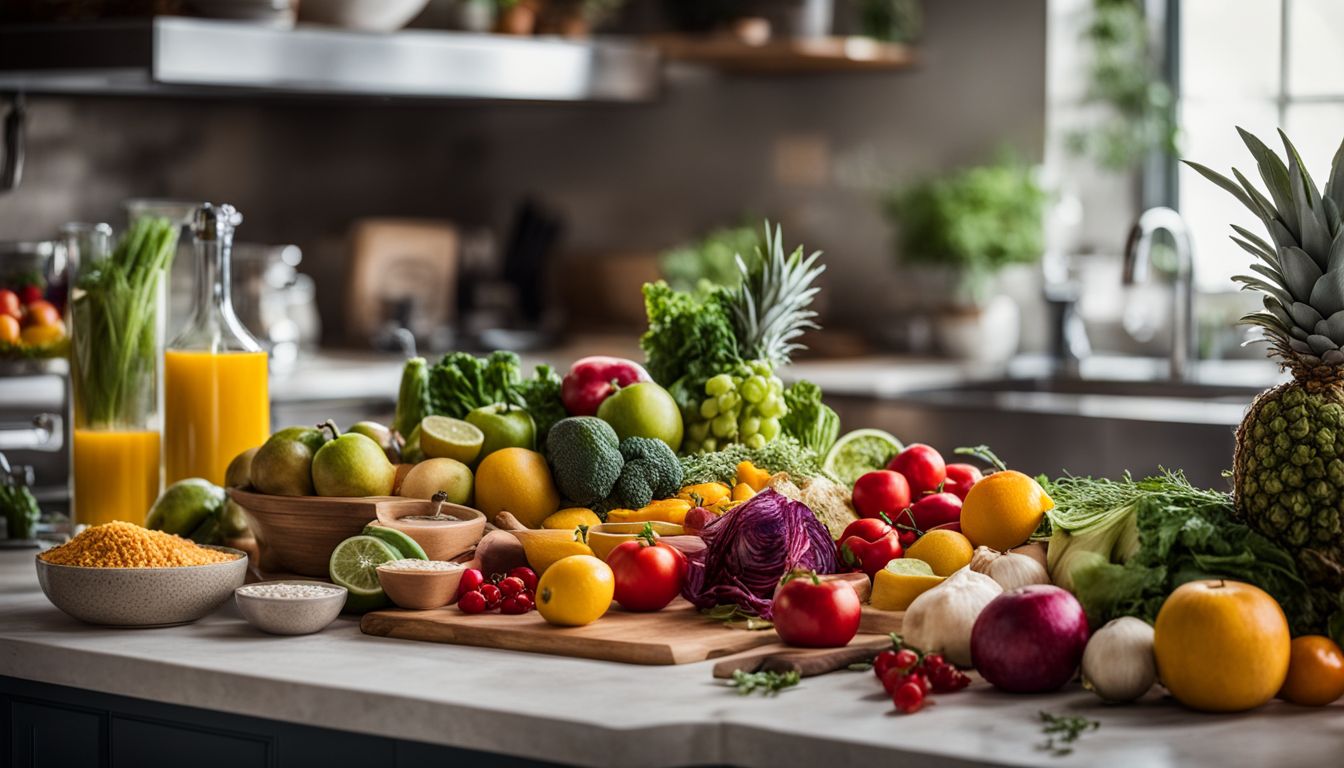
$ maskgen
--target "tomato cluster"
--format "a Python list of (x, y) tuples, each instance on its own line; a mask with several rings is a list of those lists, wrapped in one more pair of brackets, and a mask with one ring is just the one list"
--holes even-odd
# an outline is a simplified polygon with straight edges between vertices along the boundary
[[(928, 445), (912, 444), (893, 457), (884, 468), (864, 474), (855, 483), (852, 495), (854, 506), (863, 518), (881, 519), (894, 525), (900, 545), (907, 548), (924, 532), (937, 529), (960, 530), (960, 515), (962, 503), (972, 486), (984, 476), (974, 465), (958, 463), (947, 464), (939, 452)], [(872, 570), (865, 566), (855, 568), (872, 574)], [(859, 564), (847, 561), (852, 567)]]
[(476, 614), (497, 610), (506, 615), (518, 615), (527, 613), (535, 607), (535, 593), (538, 577), (532, 569), (525, 567), (517, 567), (504, 574), (494, 574), (488, 581), (480, 569), (466, 569), (459, 585), (457, 600), (459, 608), (463, 613)]
[(54, 304), (44, 299), (42, 290), (39, 286), (30, 284), (22, 287), (17, 291), (6, 288), (0, 289), (0, 343), (33, 347), (45, 347), (65, 338), (66, 330), (60, 311)]
[(904, 714), (911, 714), (923, 708), (929, 693), (952, 693), (966, 688), (971, 682), (970, 677), (936, 653), (922, 654), (916, 650), (905, 646), (896, 638), (892, 649), (881, 651), (873, 660), (873, 670), (898, 711)]

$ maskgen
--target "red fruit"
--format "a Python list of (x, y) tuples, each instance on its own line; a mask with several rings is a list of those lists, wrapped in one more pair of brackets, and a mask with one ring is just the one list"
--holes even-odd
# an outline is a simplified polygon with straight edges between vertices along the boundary
[(925, 702), (925, 692), (917, 685), (913, 683), (905, 683), (892, 694), (892, 700), (897, 710), (904, 714), (911, 714), (920, 710)]
[(479, 591), (485, 598), (487, 607), (490, 611), (500, 607), (503, 596), (501, 591), (495, 584), (485, 584), (480, 587)]
[(687, 513), (683, 523), (683, 527), (688, 533), (697, 534), (706, 527), (718, 517), (716, 513), (703, 507), (695, 507)]
[(937, 693), (949, 693), (959, 691), (967, 687), (971, 682), (969, 676), (949, 664), (934, 668), (929, 675), (932, 690)]
[(915, 499), (927, 493), (936, 492), (946, 477), (946, 468), (943, 457), (933, 448), (924, 444), (913, 444), (908, 446), (889, 461), (886, 468), (904, 475)]
[(945, 659), (941, 654), (933, 653), (925, 655), (922, 664), (926, 671), (931, 671), (948, 665)]
[(909, 683), (917, 685), (925, 694), (931, 690), (931, 684), (928, 678), (922, 671), (910, 671), (904, 672), (893, 667), (883, 679), (883, 685), (888, 694), (892, 694), (902, 686)]
[(19, 296), (22, 304), (30, 304), (42, 300), (44, 296), (42, 289), (38, 286), (34, 284), (29, 284), (21, 289)]
[(915, 530), (901, 530), (899, 533), (899, 540), (903, 548), (907, 548), (913, 544), (918, 539), (919, 535)]
[(523, 592), (514, 597), (518, 604), (525, 607), (525, 612), (535, 608), (535, 602), (533, 594), (530, 592)]
[(853, 571), (861, 571), (871, 577), (893, 559), (901, 557), (903, 553), (898, 531), (881, 518), (862, 518), (847, 526), (837, 542), (837, 553), (840, 563)]
[(19, 321), (22, 317), (21, 304), (18, 294), (11, 290), (7, 289), (0, 289), (0, 315), (8, 315)]
[(943, 486), (943, 490), (953, 494), (964, 500), (972, 487), (984, 477), (981, 471), (973, 465), (960, 463), (946, 465), (946, 479)]
[(884, 513), (894, 521), (900, 512), (910, 506), (911, 494), (911, 486), (903, 475), (897, 472), (886, 470), (877, 470), (863, 475), (857, 480), (853, 489), (853, 502), (856, 509), (862, 517), (877, 518)]
[(498, 585), (500, 592), (506, 597), (512, 597), (525, 591), (526, 587), (524, 582), (520, 578), (510, 576), (501, 580)]
[(908, 672), (914, 668), (919, 662), (919, 656), (913, 651), (909, 649), (902, 649), (896, 653), (896, 657), (894, 660), (894, 666), (904, 672)]
[(526, 590), (530, 592), (535, 590), (538, 580), (537, 574), (530, 568), (523, 566), (512, 568), (509, 572), (507, 576), (520, 579), (523, 583)]
[(897, 652), (889, 649), (880, 652), (876, 655), (873, 661), (873, 670), (876, 677), (880, 680), (884, 678), (886, 673), (894, 667)]
[(606, 558), (615, 579), (614, 601), (628, 611), (656, 611), (663, 608), (679, 595), (689, 566), (683, 552), (655, 539), (650, 526), (646, 525), (645, 532), (635, 539), (621, 543)]
[(561, 400), (570, 416), (595, 416), (601, 403), (619, 389), (636, 383), (653, 381), (643, 366), (633, 361), (616, 357), (594, 356), (577, 360), (562, 380)]
[(954, 494), (943, 492), (927, 495), (919, 499), (911, 508), (914, 525), (918, 530), (925, 532), (952, 523), (959, 523), (962, 507), (962, 500)]
[(858, 631), (862, 605), (854, 588), (843, 581), (821, 581), (813, 571), (792, 572), (775, 591), (771, 618), (782, 641), (789, 645), (805, 647), (842, 647), (848, 644)]
[(458, 607), (463, 613), (470, 614), (479, 614), (486, 611), (488, 606), (485, 596), (479, 591), (471, 591), (462, 595), (458, 601)]
[(62, 322), (61, 314), (51, 302), (39, 300), (25, 305), (28, 324), (42, 326), (54, 326)]
[(481, 570), (473, 568), (467, 568), (463, 573), (459, 585), (456, 596), (458, 600), (468, 593), (478, 590), (486, 580)]
[(527, 598), (516, 595), (512, 595), (503, 599), (500, 609), (502, 614), (509, 615), (520, 615), (526, 613), (530, 610), (530, 606), (525, 602)]

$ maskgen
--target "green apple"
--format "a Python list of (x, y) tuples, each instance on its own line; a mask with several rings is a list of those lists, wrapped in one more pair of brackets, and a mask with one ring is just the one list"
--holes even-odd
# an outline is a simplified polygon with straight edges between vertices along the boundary
[(492, 405), (479, 407), (469, 412), (464, 420), (480, 429), (484, 436), (484, 441), (477, 459), (478, 462), (491, 453), (504, 448), (519, 447), (535, 451), (535, 422), (527, 411), (518, 407), (502, 403), (497, 403)]
[(628, 437), (642, 437), (660, 439), (676, 451), (680, 449), (683, 436), (683, 423), (680, 409), (671, 394), (654, 382), (640, 382), (622, 388), (605, 399), (598, 408), (598, 417), (609, 424), (622, 440)]

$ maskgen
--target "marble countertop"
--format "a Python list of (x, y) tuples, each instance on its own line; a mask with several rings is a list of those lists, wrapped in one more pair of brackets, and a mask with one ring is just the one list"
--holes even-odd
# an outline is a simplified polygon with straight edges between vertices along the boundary
[[(979, 684), (962, 693), (935, 697), (935, 705), (913, 716), (896, 715), (870, 673), (840, 672), (809, 680), (775, 698), (741, 697), (711, 679), (709, 663), (664, 667), (645, 667), (363, 636), (354, 620), (343, 619), (316, 636), (281, 638), (255, 632), (229, 605), (193, 626), (122, 631), (79, 624), (48, 604), (37, 585), (31, 552), (0, 552), (0, 675), (245, 715), (581, 765), (638, 766), (725, 764), (748, 766), (880, 765), (906, 759), (918, 765), (1195, 766), (1336, 764), (1344, 736), (1339, 707), (1311, 711), (1276, 702), (1251, 715), (1216, 716), (1191, 713), (1155, 693), (1138, 706), (1106, 707), (1075, 685), (1057, 695), (1026, 697), (998, 694)], [(1041, 751), (1040, 710), (1091, 717), (1103, 723), (1064, 757), (1049, 757)]]

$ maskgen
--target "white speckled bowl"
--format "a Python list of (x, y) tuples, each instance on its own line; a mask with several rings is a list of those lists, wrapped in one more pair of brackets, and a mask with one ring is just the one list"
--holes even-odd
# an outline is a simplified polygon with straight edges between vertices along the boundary
[(248, 558), (244, 552), (226, 547), (211, 547), (237, 556), (233, 561), (205, 565), (157, 568), (105, 568), (58, 565), (35, 558), (38, 578), (41, 588), (53, 605), (74, 618), (93, 624), (128, 627), (170, 626), (194, 622), (217, 609), (246, 578)]
[(314, 583), (340, 590), (330, 595), (306, 598), (282, 598), (251, 595), (235, 590), (235, 602), (244, 619), (257, 628), (268, 633), (280, 635), (300, 635), (316, 633), (330, 625), (340, 613), (346, 602), (348, 590), (338, 585), (307, 580), (279, 580), (254, 583), (248, 586)]

